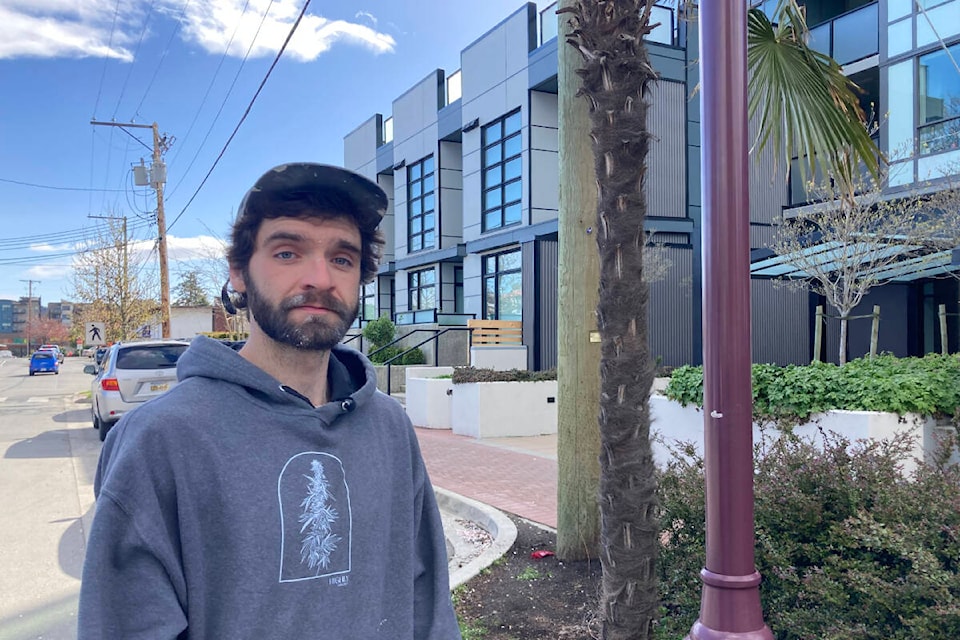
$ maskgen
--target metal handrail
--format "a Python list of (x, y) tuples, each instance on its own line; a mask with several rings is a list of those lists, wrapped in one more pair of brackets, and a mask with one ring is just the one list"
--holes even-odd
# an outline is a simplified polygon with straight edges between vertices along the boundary
[(475, 328), (471, 327), (454, 326), (441, 329), (418, 329), (411, 331), (403, 336), (367, 354), (368, 357), (376, 353), (405, 339), (411, 335), (418, 332), (434, 332), (434, 335), (427, 338), (410, 347), (380, 364), (387, 366), (387, 386), (386, 393), (390, 396), (392, 389), (392, 365), (393, 361), (401, 358), (408, 353), (431, 341), (437, 342), (434, 352), (434, 366), (438, 366), (439, 350), (439, 337), (450, 331), (468, 331), (468, 346), (472, 346), (472, 334)]
[(345, 345), (359, 338), (359, 350), (363, 351), (362, 350), (363, 346), (363, 336), (362, 332), (353, 335), (340, 343), (343, 345)]

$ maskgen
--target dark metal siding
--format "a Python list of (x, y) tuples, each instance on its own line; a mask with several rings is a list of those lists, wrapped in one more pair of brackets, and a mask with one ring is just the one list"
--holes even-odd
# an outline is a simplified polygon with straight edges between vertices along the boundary
[(661, 81), (653, 85), (651, 105), (647, 113), (648, 128), (653, 137), (647, 162), (645, 189), (648, 216), (659, 217), (686, 217), (686, 140), (684, 134), (686, 130), (685, 88), (682, 83)]
[(751, 282), (751, 300), (752, 358), (754, 363), (771, 363), (780, 365), (809, 363), (810, 358), (811, 335), (809, 294), (806, 289), (796, 289), (774, 280), (754, 278)]
[(661, 365), (676, 366), (692, 363), (692, 279), (692, 249), (683, 247), (666, 247), (667, 256), (672, 263), (663, 280), (651, 284), (648, 310), (649, 332), (652, 358), (659, 359)]
[(558, 240), (555, 236), (536, 240), (536, 289), (535, 287), (537, 333), (534, 345), (534, 352), (531, 366), (538, 371), (556, 368), (558, 357), (558, 321), (557, 317), (558, 303)]

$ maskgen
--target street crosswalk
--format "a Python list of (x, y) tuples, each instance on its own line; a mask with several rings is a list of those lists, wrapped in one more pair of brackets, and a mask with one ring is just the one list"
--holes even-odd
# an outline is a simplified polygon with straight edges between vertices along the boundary
[(7, 404), (42, 404), (51, 402), (51, 398), (47, 396), (21, 396), (17, 397), (0, 397), (0, 405)]

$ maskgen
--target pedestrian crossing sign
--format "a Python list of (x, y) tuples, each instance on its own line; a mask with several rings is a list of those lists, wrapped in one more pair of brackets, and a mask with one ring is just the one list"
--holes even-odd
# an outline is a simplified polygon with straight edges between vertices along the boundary
[(106, 343), (105, 336), (105, 323), (101, 322), (87, 322), (85, 325), (85, 343), (89, 345), (103, 345)]

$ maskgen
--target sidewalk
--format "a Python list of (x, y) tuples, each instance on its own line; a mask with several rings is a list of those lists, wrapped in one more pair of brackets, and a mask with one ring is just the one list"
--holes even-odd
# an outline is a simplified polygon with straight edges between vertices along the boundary
[(453, 434), (451, 430), (415, 428), (427, 468), (433, 485), (473, 499), (501, 510), (555, 529), (557, 522), (557, 470), (556, 435), (529, 437), (479, 439)]

